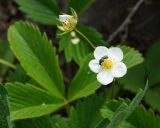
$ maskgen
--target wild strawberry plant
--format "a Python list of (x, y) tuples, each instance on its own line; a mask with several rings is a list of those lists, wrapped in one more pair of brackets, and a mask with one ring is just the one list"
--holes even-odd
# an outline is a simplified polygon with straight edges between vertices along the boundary
[[(15, 0), (19, 5), (21, 10), (25, 12), (31, 19), (47, 25), (56, 26), (57, 30), (56, 37), (59, 42), (58, 45), (59, 49), (54, 45), (54, 41), (50, 40), (45, 32), (42, 32), (38, 26), (33, 23), (24, 21), (18, 21), (9, 27), (8, 32), (8, 39), (10, 47), (19, 62), (16, 66), (15, 70), (8, 78), (8, 82), (3, 84), (5, 88), (0, 86), (0, 116), (0, 126), (4, 128), (10, 127), (17, 128), (145, 128), (156, 128), (160, 127), (160, 116), (155, 116), (153, 110), (147, 110), (143, 104), (139, 105), (144, 96), (146, 102), (155, 110), (159, 110), (159, 105), (156, 104), (152, 98), (157, 90), (154, 88), (148, 89), (148, 86), (159, 82), (158, 78), (153, 77), (152, 63), (157, 61), (151, 57), (156, 54), (153, 49), (160, 47), (159, 44), (149, 51), (146, 59), (144, 59), (141, 53), (133, 48), (120, 44), (116, 46), (111, 46), (105, 41), (103, 39), (102, 35), (95, 29), (85, 25), (79, 24), (78, 18), (95, 0), (69, 0), (68, 5), (68, 10), (64, 13), (60, 13), (60, 9), (54, 0)], [(77, 65), (76, 73), (66, 82), (64, 72), (61, 66), (71, 63), (71, 61), (76, 63)], [(138, 94), (132, 99), (122, 98), (118, 98), (124, 89), (130, 90), (132, 92)], [(65, 54), (65, 60), (62, 61), (59, 55)], [(8, 100), (9, 110), (7, 106), (6, 89), (8, 93)], [(147, 60), (147, 72), (145, 69), (144, 60)], [(147, 89), (150, 91), (146, 94)], [(9, 115), (10, 119), (6, 120)], [(146, 75), (149, 71), (150, 75)], [(5, 64), (11, 67), (12, 65)]]

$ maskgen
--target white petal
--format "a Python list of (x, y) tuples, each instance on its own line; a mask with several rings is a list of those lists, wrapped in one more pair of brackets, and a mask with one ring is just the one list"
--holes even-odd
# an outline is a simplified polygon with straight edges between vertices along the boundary
[(71, 39), (72, 44), (76, 45), (77, 44), (81, 41), (80, 40), (77, 36), (76, 38)]
[(107, 85), (111, 83), (113, 80), (113, 76), (111, 72), (111, 71), (104, 70), (100, 72), (99, 72), (97, 76), (97, 80), (103, 85)]
[(116, 62), (112, 69), (112, 72), (113, 76), (118, 78), (119, 77), (123, 77), (127, 72), (127, 68), (125, 64), (121, 62), (118, 62), (117, 64)]
[(108, 55), (108, 48), (107, 48), (103, 46), (100, 46), (96, 47), (96, 48), (94, 52), (94, 57), (99, 60), (100, 59), (103, 57)]
[(101, 66), (99, 65), (99, 61), (95, 59), (93, 61), (92, 59), (89, 63), (89, 68), (95, 73), (97, 73), (101, 71)]
[(59, 18), (60, 22), (64, 22), (68, 19), (70, 19), (74, 17), (70, 15), (59, 15)]
[(116, 47), (112, 47), (108, 49), (108, 57), (113, 59), (114, 61), (119, 62), (123, 59), (123, 52), (120, 48)]

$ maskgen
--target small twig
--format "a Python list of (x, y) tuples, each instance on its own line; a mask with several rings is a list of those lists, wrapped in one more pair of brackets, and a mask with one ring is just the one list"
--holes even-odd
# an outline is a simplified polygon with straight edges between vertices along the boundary
[(128, 15), (124, 21), (118, 28), (118, 29), (109, 36), (108, 42), (112, 42), (115, 37), (121, 32), (125, 30), (125, 29), (131, 22), (131, 20), (134, 15), (138, 10), (139, 8), (145, 0), (139, 0), (135, 5)]
[(152, 15), (153, 16), (147, 17), (147, 18), (143, 20), (145, 21), (141, 23), (137, 26), (136, 27), (135, 31), (136, 29), (136, 31), (142, 28), (149, 23), (154, 20), (155, 17), (159, 17), (160, 15), (160, 11), (157, 11), (157, 12)]
[(121, 38), (121, 43), (124, 43), (126, 40), (128, 36), (128, 27), (126, 27), (124, 31), (124, 33)]

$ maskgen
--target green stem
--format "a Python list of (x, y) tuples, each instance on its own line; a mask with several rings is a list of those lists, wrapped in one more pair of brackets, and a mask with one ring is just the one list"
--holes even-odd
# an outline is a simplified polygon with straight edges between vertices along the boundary
[(114, 78), (112, 85), (112, 86), (111, 99), (115, 98), (114, 97), (114, 88), (115, 84), (115, 80)]
[(92, 42), (81, 32), (76, 28), (75, 27), (75, 31), (81, 35), (94, 49), (96, 48)]
[(71, 103), (65, 99), (64, 100), (65, 104), (65, 108), (68, 115), (69, 115), (70, 105), (69, 103)]
[(14, 69), (17, 67), (15, 65), (7, 61), (0, 58), (0, 63)]

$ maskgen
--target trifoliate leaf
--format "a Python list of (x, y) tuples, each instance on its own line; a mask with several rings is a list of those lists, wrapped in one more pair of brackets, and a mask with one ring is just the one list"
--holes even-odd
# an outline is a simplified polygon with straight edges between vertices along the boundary
[(12, 50), (20, 62), (22, 66), (29, 76), (30, 76), (36, 81), (52, 95), (58, 98), (59, 98), (63, 99), (64, 93), (64, 86), (60, 69), (56, 52), (54, 48), (52, 48), (51, 41), (49, 41), (46, 35), (47, 34), (41, 34), (38, 28), (32, 25), (32, 24), (21, 22), (17, 22), (9, 28), (8, 33), (8, 37), (10, 44)]
[(88, 96), (89, 95), (94, 93), (100, 86), (100, 85), (97, 80), (96, 78), (96, 74), (92, 73), (89, 68), (88, 64), (89, 62), (92, 58), (92, 56), (90, 55), (88, 55), (83, 62), (82, 62), (79, 70), (71, 82), (70, 86), (69, 87), (68, 96), (68, 100), (71, 101), (84, 97)]
[(123, 45), (118, 46), (121, 48), (124, 53), (124, 57), (123, 61), (126, 65), (128, 69), (141, 63), (142, 63), (144, 59), (143, 58), (141, 53), (138, 52), (140, 51), (134, 50), (136, 49)]
[(21, 83), (7, 83), (6, 86), (8, 91), (9, 97), (9, 102), (11, 113), (11, 120), (24, 119), (28, 118), (39, 117), (43, 115), (50, 114), (48, 113), (54, 112), (58, 109), (64, 105), (64, 102), (56, 99), (45, 90), (30, 84), (27, 84), (25, 85)]

